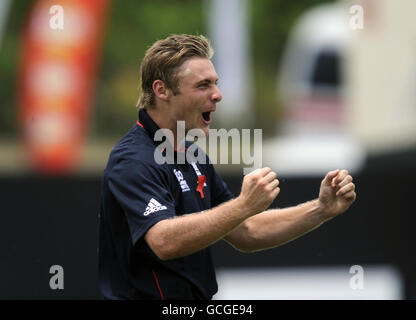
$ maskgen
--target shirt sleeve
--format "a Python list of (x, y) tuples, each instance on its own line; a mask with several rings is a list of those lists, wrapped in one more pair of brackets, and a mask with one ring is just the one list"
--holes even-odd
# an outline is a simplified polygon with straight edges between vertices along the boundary
[(218, 206), (219, 205), (236, 197), (233, 194), (229, 189), (227, 185), (223, 180), (217, 173), (212, 165), (210, 165), (212, 171), (211, 176), (212, 174), (211, 191), (211, 197), (212, 207)]
[(174, 198), (169, 190), (168, 181), (162, 170), (155, 165), (147, 164), (137, 160), (123, 160), (115, 166), (109, 176), (109, 188), (112, 193), (124, 211), (134, 245), (155, 223), (175, 216), (175, 211)]

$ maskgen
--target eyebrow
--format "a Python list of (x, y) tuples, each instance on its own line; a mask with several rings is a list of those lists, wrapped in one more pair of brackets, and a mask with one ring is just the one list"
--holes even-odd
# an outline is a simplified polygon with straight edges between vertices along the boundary
[(215, 84), (218, 83), (219, 79), (218, 78), (214, 81), (211, 80), (207, 78), (202, 80), (201, 80), (196, 83), (197, 85), (205, 83), (209, 83), (210, 84), (214, 82)]

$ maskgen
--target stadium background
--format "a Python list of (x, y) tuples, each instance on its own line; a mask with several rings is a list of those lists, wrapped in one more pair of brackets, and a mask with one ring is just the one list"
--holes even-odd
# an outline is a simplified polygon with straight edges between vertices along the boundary
[[(279, 175), (282, 190), (273, 206), (284, 207), (315, 198), (325, 171), (340, 167), (348, 168), (355, 177), (358, 199), (348, 212), (303, 237), (281, 247), (248, 255), (237, 252), (221, 241), (213, 246), (214, 260), (217, 266), (220, 291), (215, 298), (288, 299), (414, 299), (416, 295), (416, 261), (413, 253), (415, 216), (412, 202), (416, 172), (416, 97), (414, 93), (416, 74), (414, 39), (416, 34), (411, 15), (416, 5), (409, 0), (397, 3), (387, 0), (336, 1), (303, 0), (290, 3), (282, 0), (174, 1), (91, 1), (90, 7), (82, 9), (82, 1), (1, 1), (0, 14), (0, 213), (0, 299), (100, 299), (97, 278), (97, 220), (101, 177), (110, 149), (137, 119), (136, 107), (139, 63), (147, 47), (156, 40), (172, 33), (199, 33), (208, 35), (216, 51), (214, 61), (221, 80), (220, 85), (224, 98), (218, 106), (213, 127), (263, 129), (263, 165), (272, 167)], [(243, 175), (241, 165), (218, 165), (218, 169), (234, 193), (238, 195)], [(61, 265), (64, 271), (64, 290), (52, 290), (49, 285), (52, 265)], [(350, 267), (360, 265), (364, 271), (364, 289), (354, 289), (350, 286)], [(66, 82), (70, 76), (52, 63), (73, 63), (83, 77), (72, 79), (72, 87)], [(48, 12), (53, 5), (61, 5), (65, 19), (63, 30), (48, 24), (58, 11)], [(364, 24), (360, 29), (354, 21), (358, 11), (349, 11), (354, 4), (363, 7)], [(91, 30), (89, 46), (77, 45), (80, 36), (82, 30)], [(88, 11), (97, 20), (83, 21), (75, 9)], [(78, 118), (72, 137), (62, 127)], [(31, 119), (39, 119), (45, 115), (55, 115), (31, 128)], [(45, 31), (47, 41), (35, 37)], [(77, 109), (71, 101), (82, 102)], [(74, 96), (62, 97), (70, 91)]]

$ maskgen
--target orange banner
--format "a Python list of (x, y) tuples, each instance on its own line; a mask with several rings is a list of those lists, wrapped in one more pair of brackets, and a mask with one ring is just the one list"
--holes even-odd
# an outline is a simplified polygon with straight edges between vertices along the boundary
[(79, 163), (82, 147), (87, 130), (93, 97), (102, 38), (108, 12), (110, 0), (62, 0), (58, 1), (40, 0), (35, 2), (29, 15), (23, 38), (21, 56), (19, 92), (20, 111), (19, 118), (23, 140), (29, 155), (30, 162), (34, 169), (43, 173), (64, 174), (72, 172)]

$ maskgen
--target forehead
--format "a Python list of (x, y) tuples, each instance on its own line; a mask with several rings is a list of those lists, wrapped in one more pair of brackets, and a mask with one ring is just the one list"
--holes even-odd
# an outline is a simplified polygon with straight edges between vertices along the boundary
[(214, 81), (218, 80), (218, 76), (212, 63), (209, 59), (201, 58), (192, 58), (185, 61), (180, 68), (179, 75), (179, 79), (183, 82), (198, 82), (203, 80), (207, 80)]

